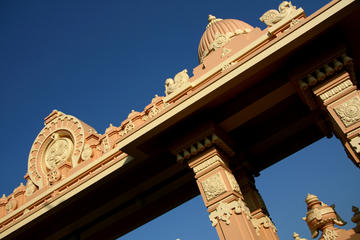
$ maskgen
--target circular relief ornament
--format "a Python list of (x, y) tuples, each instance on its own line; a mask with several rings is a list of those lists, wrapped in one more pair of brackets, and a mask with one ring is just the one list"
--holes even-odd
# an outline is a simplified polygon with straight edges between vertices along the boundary
[(73, 149), (73, 145), (72, 141), (68, 138), (59, 136), (59, 133), (54, 133), (51, 137), (53, 140), (48, 147), (48, 148), (45, 153), (45, 163), (47, 168), (51, 170), (54, 169), (61, 164), (67, 161), (70, 157)]
[(222, 47), (229, 41), (229, 37), (227, 35), (219, 33), (220, 32), (217, 32), (214, 37), (214, 41), (212, 42), (210, 46), (211, 48), (216, 49)]
[(28, 161), (28, 173), (31, 180), (39, 189), (46, 185), (50, 185), (50, 181), (53, 177), (49, 178), (49, 174), (53, 175), (53, 170), (66, 161), (74, 167), (78, 165), (81, 152), (84, 146), (85, 139), (84, 128), (81, 122), (76, 118), (58, 111), (55, 111), (53, 120), (47, 123), (37, 136), (30, 151)]
[(334, 109), (337, 114), (346, 127), (348, 127), (360, 121), (360, 100), (358, 96), (355, 96), (342, 104), (338, 106)]

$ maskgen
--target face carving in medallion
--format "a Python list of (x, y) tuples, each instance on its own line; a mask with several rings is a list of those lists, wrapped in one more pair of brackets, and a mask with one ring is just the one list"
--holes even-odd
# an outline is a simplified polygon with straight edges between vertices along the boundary
[(69, 138), (60, 136), (59, 133), (54, 133), (51, 137), (53, 140), (51, 144), (49, 146), (45, 153), (45, 163), (47, 168), (51, 170), (54, 169), (61, 164), (67, 161), (71, 155), (72, 153), (73, 148), (73, 144), (71, 140)]

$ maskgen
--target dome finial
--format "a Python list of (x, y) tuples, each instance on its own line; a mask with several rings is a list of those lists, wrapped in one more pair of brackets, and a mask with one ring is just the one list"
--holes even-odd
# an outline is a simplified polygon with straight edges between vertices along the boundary
[(209, 22), (206, 28), (210, 27), (213, 23), (223, 20), (224, 19), (218, 18), (217, 18), (214, 16), (210, 14), (208, 16), (208, 22)]
[(209, 23), (217, 19), (216, 18), (216, 17), (210, 14), (208, 16), (208, 21)]

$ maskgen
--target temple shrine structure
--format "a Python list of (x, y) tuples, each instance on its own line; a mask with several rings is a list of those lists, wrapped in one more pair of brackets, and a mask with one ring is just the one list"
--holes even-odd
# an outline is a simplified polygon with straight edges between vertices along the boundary
[[(356, 166), (360, 168), (360, 96), (356, 76), (360, 77), (360, 2), (355, 0), (334, 0), (307, 17), (302, 8), (298, 8), (286, 1), (263, 14), (260, 18), (268, 27), (262, 30), (237, 19), (222, 19), (209, 15), (208, 24), (200, 41), (198, 51), (199, 65), (194, 68), (191, 78), (186, 68), (165, 81), (165, 96), (155, 96), (142, 112), (132, 111), (119, 127), (110, 125), (103, 134), (74, 116), (55, 110), (45, 118), (45, 126), (35, 138), (28, 157), (28, 169), (25, 177), (26, 185), (21, 184), (9, 195), (0, 197), (0, 239), (26, 239), (30, 235), (35, 239), (112, 239), (119, 237), (200, 194), (208, 211), (210, 221), (221, 240), (278, 240), (277, 230), (255, 185), (254, 177), (266, 168), (323, 137), (337, 136), (349, 158)], [(353, 206), (355, 228), (347, 230), (335, 228), (334, 224), (341, 225), (345, 223), (332, 207), (320, 201), (315, 195), (310, 194), (305, 198), (308, 207), (305, 219), (314, 238), (320, 235), (323, 240), (360, 239), (359, 210)], [(294, 239), (303, 239), (294, 232)]]

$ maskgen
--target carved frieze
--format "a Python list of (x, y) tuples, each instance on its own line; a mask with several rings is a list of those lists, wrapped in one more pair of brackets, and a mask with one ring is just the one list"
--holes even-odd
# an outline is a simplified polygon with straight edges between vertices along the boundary
[(215, 163), (220, 162), (218, 163), (223, 163), (223, 161), (218, 155), (214, 155), (214, 156), (205, 161), (193, 168), (193, 170), (195, 173), (199, 173), (201, 171), (214, 164)]
[(220, 173), (217, 173), (207, 178), (206, 180), (202, 181), (201, 182), (202, 187), (207, 200), (208, 201), (212, 201), (210, 200), (214, 199), (227, 191), (224, 181)]
[(354, 96), (354, 97), (350, 99), (338, 106), (334, 109), (336, 113), (339, 117), (345, 126), (348, 127), (360, 121), (360, 100), (358, 96)]
[(323, 101), (324, 101), (336, 95), (346, 89), (352, 86), (353, 85), (351, 81), (352, 80), (346, 80), (333, 88), (324, 93), (320, 95), (320, 99)]

